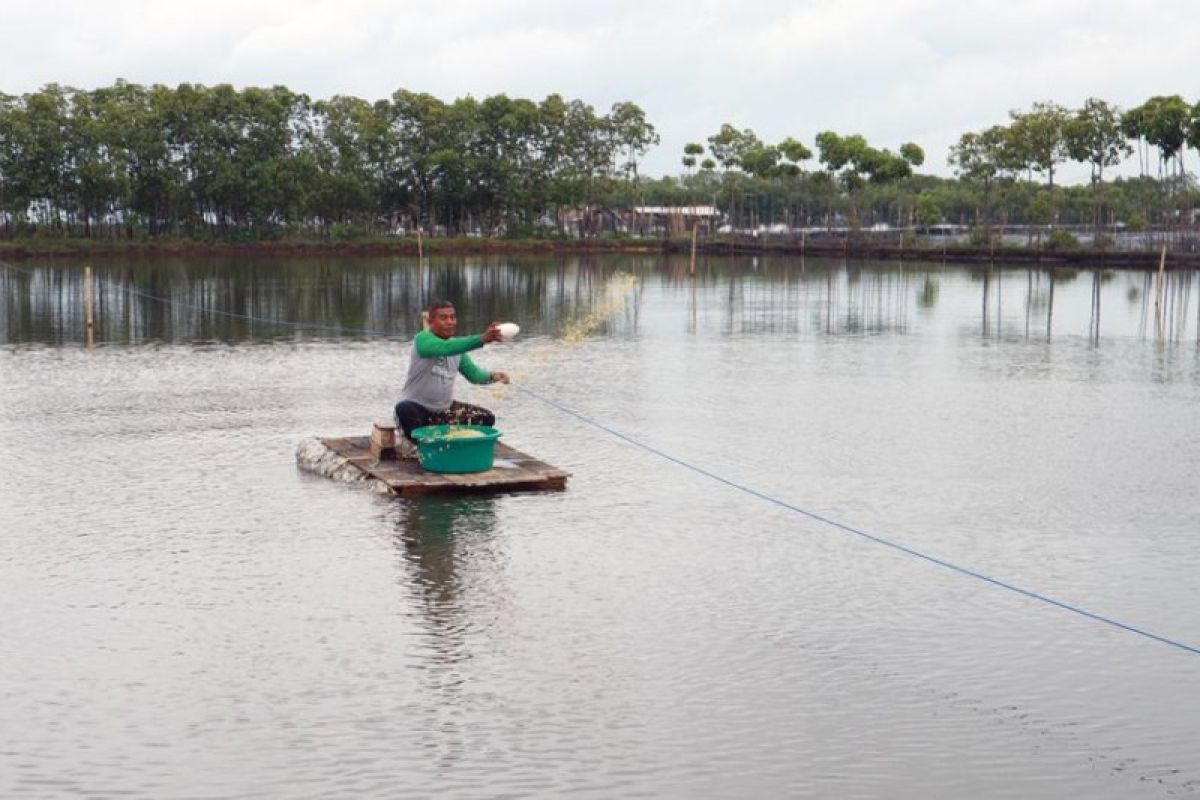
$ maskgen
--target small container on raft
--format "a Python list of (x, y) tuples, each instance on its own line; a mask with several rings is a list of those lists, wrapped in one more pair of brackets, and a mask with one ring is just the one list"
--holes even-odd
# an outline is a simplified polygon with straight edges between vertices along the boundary
[(428, 471), (443, 473), (471, 473), (487, 471), (493, 467), (496, 441), (501, 437), (501, 432), (493, 427), (476, 425), (435, 425), (414, 429), (411, 437), (417, 442), (418, 456), (421, 466)]

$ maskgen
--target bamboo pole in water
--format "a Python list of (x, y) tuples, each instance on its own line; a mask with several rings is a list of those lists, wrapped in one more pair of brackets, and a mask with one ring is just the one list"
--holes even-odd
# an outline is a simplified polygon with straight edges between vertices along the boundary
[(85, 333), (86, 345), (90, 350), (94, 345), (94, 297), (92, 271), (91, 266), (86, 264), (84, 278)]
[(697, 224), (695, 221), (693, 225), (691, 241), (690, 266), (690, 274), (695, 275), (697, 242)]
[[(425, 265), (423, 257), (423, 246), (421, 229), (418, 225), (417, 232), (418, 256), (418, 295), (423, 307), (433, 299), (428, 296), (426, 289), (426, 284)], [(427, 329), (428, 321), (426, 316), (422, 319)]]
[(1161, 251), (1159, 269), (1157, 275), (1155, 291), (1155, 301), (1154, 305), (1156, 326), (1158, 338), (1163, 338), (1164, 334), (1162, 304), (1164, 292), (1166, 245), (1163, 246)]
[(1052, 266), (1049, 271), (1049, 284), (1046, 337), (1048, 341), (1052, 335), (1052, 322), (1055, 287), (1055, 271)]
[(698, 331), (697, 320), (698, 313), (697, 308), (698, 303), (696, 283), (693, 270), (693, 277), (691, 281), (691, 306), (690, 333), (694, 334)]

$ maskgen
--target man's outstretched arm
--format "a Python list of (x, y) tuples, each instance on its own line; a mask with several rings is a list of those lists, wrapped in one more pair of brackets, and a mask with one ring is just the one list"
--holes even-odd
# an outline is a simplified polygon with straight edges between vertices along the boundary
[(439, 337), (431, 331), (426, 330), (418, 333), (415, 338), (416, 352), (421, 358), (428, 358), (461, 355), (483, 346), (484, 342), (482, 335), (476, 335), (443, 339)]

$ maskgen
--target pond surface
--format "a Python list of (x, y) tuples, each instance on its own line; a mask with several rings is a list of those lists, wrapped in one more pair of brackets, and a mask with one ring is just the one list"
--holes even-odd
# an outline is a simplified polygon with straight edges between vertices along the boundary
[[(749, 259), (704, 260), (692, 277), (685, 261), (610, 256), (590, 259), (319, 260), (167, 260), (97, 264), (96, 346), (86, 349), (80, 264), (33, 262), (0, 269), (0, 708), (0, 797), (249, 798), (491, 796), (1134, 798), (1200, 795), (1200, 656), (947, 568), (769, 502), (763, 495), (986, 576), (1193, 647), (1200, 646), (1200, 287), (1191, 274), (1171, 275), (1160, 292), (1152, 274)], [(363, 435), (395, 402), (423, 298), (453, 298), (463, 332), (512, 319), (523, 335), (475, 354), (478, 364), (513, 374), (513, 388), (460, 386), (458, 397), (494, 408), (507, 441), (574, 474), (565, 493), (388, 501), (296, 470), (293, 449), (307, 435)], [(524, 388), (688, 464), (760, 493), (748, 494), (564, 413)]]

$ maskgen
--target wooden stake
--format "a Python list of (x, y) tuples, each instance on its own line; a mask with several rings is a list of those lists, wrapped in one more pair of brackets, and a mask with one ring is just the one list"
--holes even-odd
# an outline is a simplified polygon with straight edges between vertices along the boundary
[(1161, 251), (1159, 268), (1156, 281), (1155, 304), (1155, 312), (1158, 334), (1159, 338), (1163, 338), (1164, 334), (1163, 317), (1161, 307), (1164, 293), (1165, 279), (1165, 268), (1166, 246), (1164, 243)]
[(418, 255), (419, 259), (423, 259), (423, 255), (422, 232), (419, 226), (417, 230), (418, 250)]
[(690, 281), (691, 285), (691, 324), (689, 333), (697, 333), (697, 293), (696, 282), (694, 279)]
[(690, 268), (690, 273), (695, 275), (697, 242), (697, 224), (693, 224), (691, 243)]
[(85, 327), (86, 345), (90, 350), (94, 345), (94, 295), (91, 265), (85, 266), (84, 285)]

